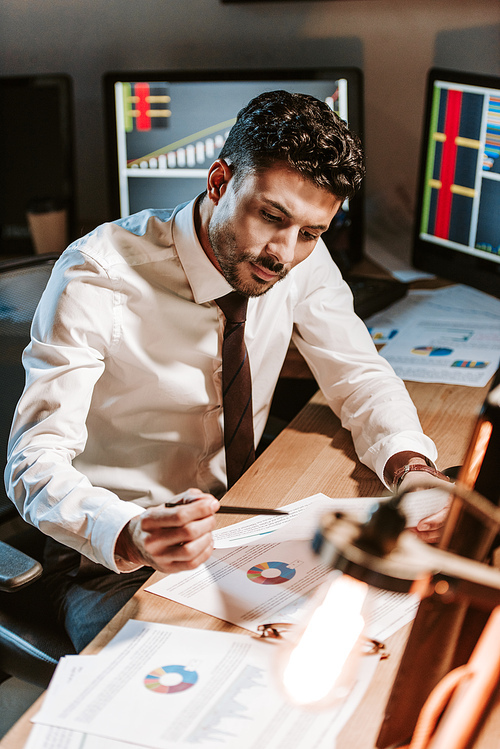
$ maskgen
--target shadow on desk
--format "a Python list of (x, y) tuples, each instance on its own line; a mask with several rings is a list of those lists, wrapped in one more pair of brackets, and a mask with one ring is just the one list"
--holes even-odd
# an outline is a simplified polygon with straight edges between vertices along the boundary
[(271, 405), (269, 417), (260, 443), (257, 449), (257, 457), (267, 448), (283, 429), (287, 427), (302, 409), (313, 395), (318, 391), (318, 386), (308, 369), (309, 377), (281, 376), (277, 384)]
[[(289, 427), (303, 434), (311, 434), (315, 433), (330, 440), (328, 446), (338, 454), (343, 454), (347, 463), (353, 466), (349, 477), (359, 485), (359, 496), (371, 496), (381, 492), (385, 489), (376, 475), (367, 467), (358, 461), (350, 433), (340, 425), (340, 421), (334, 414), (318, 392), (318, 396), (309, 403), (307, 415), (299, 415), (290, 423)], [(319, 402), (320, 398), (324, 402)]]

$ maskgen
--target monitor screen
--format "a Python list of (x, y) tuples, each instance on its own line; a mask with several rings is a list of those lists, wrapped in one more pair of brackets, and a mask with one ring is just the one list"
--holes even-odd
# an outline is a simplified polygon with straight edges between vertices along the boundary
[(414, 231), (413, 260), (415, 266), (450, 280), (468, 284), (500, 298), (500, 78), (433, 69), (429, 72), (418, 193), (417, 218)]
[(51, 75), (0, 77), (0, 256), (11, 257), (32, 254), (35, 249), (27, 217), (28, 210), (43, 204), (63, 209), (67, 215), (67, 239), (74, 237), (75, 188), (73, 154), (73, 102), (72, 81), (68, 75)]
[[(206, 189), (206, 180), (209, 166), (216, 159), (239, 110), (259, 93), (279, 89), (310, 94), (328, 103), (361, 138), (362, 122), (362, 76), (360, 70), (330, 68), (309, 70), (228, 71), (129, 73), (109, 73), (104, 76), (104, 92), (107, 127), (111, 218), (123, 217), (146, 208), (172, 208), (195, 197)], [(350, 202), (346, 201), (325, 236), (325, 240), (335, 258), (345, 271), (362, 257), (363, 227), (363, 199), (361, 194)]]

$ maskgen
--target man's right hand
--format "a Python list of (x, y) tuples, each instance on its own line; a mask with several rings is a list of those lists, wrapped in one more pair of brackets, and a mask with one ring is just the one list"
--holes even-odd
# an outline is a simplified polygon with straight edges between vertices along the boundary
[(156, 506), (130, 520), (119, 535), (115, 549), (116, 555), (129, 562), (146, 565), (162, 572), (175, 572), (194, 569), (207, 560), (211, 555), (213, 548), (212, 532), (215, 527), (214, 513), (219, 509), (219, 503), (212, 495), (190, 488), (186, 494), (197, 499), (189, 503), (167, 508), (163, 505)]

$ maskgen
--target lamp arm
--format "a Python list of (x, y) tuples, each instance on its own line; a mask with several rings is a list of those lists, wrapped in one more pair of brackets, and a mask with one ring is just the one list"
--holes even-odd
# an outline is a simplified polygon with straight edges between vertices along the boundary
[[(424, 543), (410, 530), (398, 531), (389, 552), (378, 550), (369, 543), (374, 535), (378, 515), (386, 521), (388, 511), (394, 510), (399, 516), (401, 500), (407, 491), (380, 503), (372, 511), (366, 523), (360, 523), (347, 515), (336, 513), (329, 513), (323, 517), (319, 529), (313, 542), (313, 548), (320, 556), (324, 564), (376, 587), (397, 592), (416, 592), (431, 583), (436, 592), (446, 596), (449, 601), (457, 597), (466, 597), (489, 609), (500, 604), (500, 571), (488, 565)], [(453, 495), (458, 497), (490, 527), (492, 533), (496, 534), (500, 526), (500, 510), (482, 496), (460, 484), (455, 484), (452, 490)], [(445, 492), (442, 486), (436, 488)]]

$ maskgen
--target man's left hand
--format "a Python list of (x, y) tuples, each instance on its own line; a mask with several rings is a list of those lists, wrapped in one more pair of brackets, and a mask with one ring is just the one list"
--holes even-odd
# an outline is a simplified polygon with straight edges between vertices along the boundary
[[(451, 501), (451, 497), (444, 507), (437, 512), (420, 520), (416, 526), (412, 529), (418, 536), (423, 541), (430, 544), (435, 544), (439, 542), (448, 513)], [(410, 492), (424, 489), (439, 488), (451, 493), (453, 484), (443, 479), (442, 480), (428, 473), (421, 471), (414, 471), (406, 474), (399, 487), (399, 491)]]

